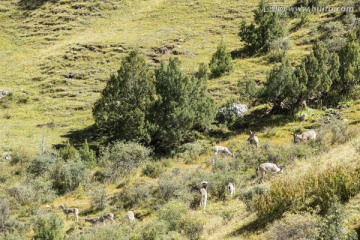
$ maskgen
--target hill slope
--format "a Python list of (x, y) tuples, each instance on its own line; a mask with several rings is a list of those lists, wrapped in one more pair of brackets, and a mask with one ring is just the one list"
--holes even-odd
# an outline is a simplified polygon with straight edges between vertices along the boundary
[[(80, 187), (66, 194), (57, 195), (46, 203), (18, 203), (9, 189), (31, 181), (31, 177), (26, 172), (34, 157), (39, 155), (44, 144), (50, 152), (53, 145), (65, 142), (69, 133), (83, 129), (93, 124), (92, 107), (109, 76), (118, 70), (122, 58), (132, 49), (138, 48), (151, 66), (156, 67), (159, 61), (174, 57), (180, 57), (185, 72), (194, 72), (200, 62), (208, 63), (219, 42), (223, 40), (234, 56), (243, 46), (238, 36), (240, 21), (253, 22), (253, 11), (258, 5), (258, 1), (230, 0), (207, 1), (203, 0), (165, 0), (79, 1), (67, 0), (47, 1), (5, 0), (0, 3), (0, 75), (1, 89), (12, 93), (0, 100), (2, 123), (0, 128), (3, 138), (0, 145), (4, 156), (9, 152), (17, 156), (18, 163), (11, 164), (7, 161), (0, 161), (0, 167), (5, 174), (1, 177), (1, 198), (9, 199), (11, 212), (8, 217), (24, 223), (24, 238), (31, 238), (34, 234), (32, 222), (33, 216), (45, 212), (55, 213), (65, 219), (57, 206), (63, 204), (79, 207), (82, 218), (96, 216), (107, 211), (115, 212), (116, 220), (125, 223), (123, 217), (128, 209), (123, 196), (138, 197), (130, 194), (135, 188), (147, 197), (146, 202), (138, 201), (132, 208), (140, 219), (135, 225), (126, 225), (134, 236), (147, 229), (146, 225), (155, 221), (161, 214), (158, 210), (164, 205), (170, 209), (174, 207), (161, 202), (161, 206), (156, 205), (159, 184), (169, 178), (170, 183), (188, 184), (203, 177), (213, 178), (220, 181), (221, 176), (211, 176), (211, 143), (214, 139), (206, 139), (200, 142), (201, 149), (191, 160), (184, 154), (171, 159), (160, 159), (159, 164), (163, 166), (164, 174), (153, 178), (142, 175), (143, 166), (136, 170), (133, 176), (127, 177), (116, 182), (96, 181), (96, 171), (102, 173), (102, 167), (92, 169)], [(265, 154), (267, 148), (275, 156), (273, 160), (286, 164), (284, 175), (271, 177), (263, 188), (270, 188), (273, 182), (279, 179), (301, 178), (303, 174), (342, 164), (357, 165), (359, 161), (353, 142), (360, 141), (357, 131), (360, 116), (358, 112), (360, 102), (353, 102), (349, 108), (337, 110), (350, 124), (346, 141), (333, 145), (325, 138), (326, 151), (317, 146), (292, 147), (290, 133), (299, 128), (321, 127), (321, 118), (331, 112), (307, 109), (308, 120), (299, 123), (294, 117), (276, 116), (257, 120), (253, 126), (257, 128), (261, 147), (258, 152), (245, 144), (247, 136), (243, 133), (232, 132), (227, 140), (217, 143), (228, 147), (237, 154), (236, 160), (220, 159), (219, 164), (230, 172), (236, 163), (252, 166), (256, 163), (244, 161), (246, 155)], [(187, 210), (181, 228), (187, 230), (187, 219), (198, 219), (203, 227), (201, 239), (267, 239), (266, 231), (272, 223), (263, 228), (248, 228), (257, 218), (255, 211), (249, 211), (243, 199), (243, 192), (256, 186), (255, 170), (250, 168), (233, 173), (240, 187), (234, 199), (220, 199), (210, 191), (207, 211)], [(238, 83), (245, 75), (260, 82), (265, 82), (267, 72), (276, 64), (269, 61), (269, 55), (233, 58), (234, 71), (222, 77), (209, 80), (208, 88), (218, 108), (230, 98), (239, 96)], [(324, 13), (309, 16), (306, 25), (296, 29), (300, 18), (287, 19), (284, 24), (287, 30), (286, 38), (292, 43), (287, 55), (294, 66), (310, 51), (312, 41), (322, 35), (319, 26), (336, 21), (341, 17), (341, 13)], [(358, 194), (343, 205), (349, 229), (359, 229)], [(78, 239), (80, 233), (89, 234), (91, 227), (83, 222), (65, 221), (64, 229), (70, 238)], [(92, 211), (92, 194), (96, 188), (106, 189), (108, 206), (102, 211)], [(293, 163), (282, 159), (287, 153), (281, 153), (283, 149), (298, 152)], [(174, 233), (173, 239), (192, 238), (188, 236), (195, 229), (190, 229), (185, 235)], [(289, 6), (295, 1), (270, 1), (274, 4)], [(181, 205), (179, 196), (175, 194), (175, 208)], [(116, 232), (117, 225), (109, 230)], [(338, 1), (332, 5), (343, 4)]]

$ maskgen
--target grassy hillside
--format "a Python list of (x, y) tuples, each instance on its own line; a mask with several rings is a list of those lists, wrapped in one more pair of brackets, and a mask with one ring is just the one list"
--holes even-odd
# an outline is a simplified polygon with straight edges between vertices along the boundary
[[(105, 174), (108, 169), (99, 165), (88, 170), (79, 187), (64, 194), (59, 194), (47, 186), (47, 173), (33, 180), (27, 171), (44, 144), (47, 151), (52, 152), (54, 145), (66, 143), (68, 135), (93, 125), (92, 107), (109, 77), (119, 69), (121, 61), (131, 49), (139, 49), (151, 67), (159, 66), (159, 61), (175, 57), (180, 58), (185, 73), (193, 73), (201, 62), (208, 64), (219, 42), (223, 40), (232, 54), (234, 69), (230, 74), (208, 81), (208, 90), (218, 108), (229, 99), (239, 97), (238, 82), (247, 76), (260, 83), (266, 81), (267, 72), (276, 64), (269, 60), (269, 54), (249, 57), (237, 57), (244, 44), (238, 36), (241, 21), (251, 22), (259, 1), (231, 0), (132, 0), (101, 1), (95, 0), (80, 1), (68, 0), (3, 0), (0, 4), (0, 90), (9, 91), (9, 95), (0, 99), (2, 140), (0, 146), (3, 157), (0, 161), (0, 198), (9, 202), (8, 228), (13, 230), (1, 236), (7, 239), (32, 239), (36, 230), (33, 223), (38, 216), (54, 213), (65, 220), (65, 216), (57, 206), (61, 204), (80, 208), (80, 222), (66, 221), (61, 231), (70, 239), (80, 239), (80, 233), (89, 239), (106, 236), (117, 240), (116, 231), (129, 233), (134, 238), (141, 238), (141, 232), (150, 232), (151, 226), (157, 231), (161, 228), (161, 223), (155, 224), (161, 217), (161, 209), (181, 209), (186, 206), (178, 227), (187, 233), (172, 230), (169, 239), (268, 239), (271, 232), (283, 218), (256, 225), (258, 217), (255, 210), (246, 205), (243, 194), (257, 187), (255, 167), (258, 161), (269, 160), (278, 162), (285, 167), (284, 175), (269, 176), (262, 189), (271, 189), (272, 183), (282, 179), (289, 180), (340, 165), (355, 167), (359, 163), (358, 148), (359, 137), (358, 132), (360, 101), (348, 102), (349, 107), (341, 109), (318, 110), (309, 108), (303, 111), (309, 118), (301, 123), (296, 116), (273, 115), (260, 118), (255, 114), (257, 110), (266, 111), (266, 106), (258, 106), (251, 108), (245, 125), (256, 130), (260, 140), (260, 148), (256, 150), (246, 145), (245, 128), (238, 131), (231, 131), (221, 125), (217, 127), (223, 138), (203, 139), (195, 143), (196, 152), (192, 155), (188, 151), (147, 163), (162, 171), (152, 177), (141, 174), (146, 165), (141, 165), (129, 176), (112, 181), (100, 181), (95, 173)], [(292, 65), (297, 65), (304, 56), (310, 52), (313, 40), (322, 36), (321, 26), (342, 19), (342, 13), (322, 13), (309, 16), (305, 25), (297, 27), (301, 18), (287, 18), (283, 24), (286, 30), (286, 39), (292, 43), (286, 54)], [(194, 194), (188, 193), (187, 186), (206, 177), (219, 182), (226, 180), (219, 176), (228, 173), (238, 185), (237, 194), (233, 199), (215, 196), (217, 190), (210, 190), (207, 210), (187, 208)], [(296, 129), (316, 128), (329, 131), (320, 144), (293, 146), (290, 134)], [(360, 228), (359, 195), (355, 194), (347, 201), (342, 201), (346, 229), (355, 230)], [(235, 161), (225, 157), (218, 160), (220, 175), (211, 175), (213, 169), (211, 148), (214, 141), (231, 149), (236, 155)], [(107, 212), (113, 212), (118, 225), (94, 228), (101, 234), (92, 233), (90, 224), (84, 222), (83, 218), (97, 216)], [(331, 143), (331, 125), (323, 119), (332, 115), (332, 111), (341, 114), (341, 120), (334, 120), (334, 126), (340, 126), (346, 118), (347, 132), (337, 132), (339, 140)], [(98, 189), (106, 189), (107, 205), (104, 210), (94, 210), (91, 206)], [(161, 196), (161, 183), (165, 189), (176, 183), (182, 184), (166, 202)], [(139, 220), (134, 224), (129, 224), (124, 217), (127, 210), (133, 210)], [(330, 1), (329, 6), (348, 6), (355, 2)], [(14, 194), (14, 187), (32, 188), (25, 184), (30, 182), (35, 188)], [(296, 1), (269, 1), (273, 4), (291, 6)], [(200, 226), (204, 228), (199, 236), (190, 235), (197, 231), (190, 226)], [(39, 201), (27, 202), (37, 191)], [(9, 152), (13, 158), (11, 163), (4, 159)], [(126, 208), (126, 201), (133, 203)], [(138, 200), (142, 196), (146, 196), (145, 200)], [(22, 203), (18, 198), (26, 198)]]

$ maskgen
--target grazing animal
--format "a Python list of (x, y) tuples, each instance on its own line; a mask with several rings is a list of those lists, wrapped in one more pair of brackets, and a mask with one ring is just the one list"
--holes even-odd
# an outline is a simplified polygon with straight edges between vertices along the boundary
[(128, 211), (126, 214), (127, 218), (131, 221), (129, 222), (134, 222), (135, 220), (135, 215), (133, 211)]
[(228, 185), (228, 191), (230, 195), (230, 197), (233, 197), (235, 193), (235, 183), (231, 182), (229, 182)]
[(316, 132), (314, 130), (310, 130), (308, 131), (301, 133), (303, 134), (298, 135), (294, 133), (292, 133), (292, 135), (294, 138), (294, 143), (300, 143), (302, 141), (309, 141), (307, 140), (315, 141), (316, 137)]
[(276, 165), (277, 164), (271, 163), (262, 163), (258, 168), (258, 173), (260, 176), (259, 182), (262, 183), (264, 179), (265, 175), (265, 172), (272, 172), (273, 174), (277, 172), (283, 173), (283, 170)]
[(247, 140), (251, 145), (255, 145), (257, 149), (259, 141), (257, 136), (255, 136), (255, 132), (250, 131), (249, 133), (250, 135), (248, 139)]
[(76, 221), (78, 221), (78, 217), (79, 211), (77, 208), (65, 208), (64, 205), (60, 205), (59, 208), (61, 208), (66, 215), (66, 220), (68, 220), (68, 215), (70, 214), (74, 214), (76, 219)]
[(115, 214), (109, 213), (106, 214), (99, 218), (102, 218), (104, 223), (105, 226), (105, 220), (111, 220), (113, 224), (114, 222), (115, 224), (114, 215)]
[(97, 218), (85, 218), (85, 222), (88, 222), (92, 224), (93, 225), (95, 225), (101, 222), (99, 217)]
[(234, 154), (229, 151), (228, 148), (221, 146), (216, 146), (213, 148), (214, 156), (215, 156), (219, 154), (219, 153), (222, 154), (226, 154), (231, 156), (234, 157)]
[(207, 190), (205, 188), (201, 188), (200, 190), (201, 196), (200, 206), (202, 206), (204, 210), (206, 209), (207, 197)]

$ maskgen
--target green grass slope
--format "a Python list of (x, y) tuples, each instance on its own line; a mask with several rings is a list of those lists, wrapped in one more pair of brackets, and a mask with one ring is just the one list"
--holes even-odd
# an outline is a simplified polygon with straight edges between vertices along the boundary
[[(38, 155), (44, 141), (48, 150), (55, 144), (63, 143), (70, 132), (83, 129), (93, 124), (92, 107), (109, 76), (118, 70), (121, 60), (131, 49), (138, 48), (147, 58), (149, 65), (156, 66), (159, 61), (179, 56), (186, 72), (193, 72), (201, 62), (208, 63), (219, 42), (223, 39), (229, 51), (238, 51), (243, 45), (237, 34), (242, 20), (252, 22), (253, 12), (259, 1), (231, 0), (134, 0), (100, 1), (52, 0), (48, 1), (2, 0), (0, 4), (0, 90), (10, 91), (11, 95), (0, 99), (0, 132), (3, 136), (0, 145), (3, 156), (8, 151), (18, 151), (27, 156)], [(210, 196), (207, 211), (196, 210), (194, 214), (206, 220), (201, 239), (266, 239), (266, 228), (253, 230), (245, 227), (256, 219), (255, 214), (247, 211), (244, 202), (239, 199), (239, 194), (233, 199), (218, 201)], [(274, 64), (268, 62), (268, 56), (255, 56), (244, 58), (234, 58), (234, 72), (217, 79), (209, 80), (209, 90), (218, 108), (231, 97), (238, 96), (238, 82), (246, 75), (261, 82), (265, 81), (267, 73)], [(359, 158), (352, 143), (348, 142), (328, 147), (329, 151), (312, 157), (300, 158), (287, 167), (284, 175), (271, 177), (268, 183), (270, 187), (272, 181), (282, 177), (286, 179), (312, 171), (346, 163), (354, 165), (359, 164)], [(335, 21), (341, 13), (329, 14), (310, 15), (307, 25), (292, 31), (300, 19), (289, 20), (285, 25), (288, 31), (286, 38), (291, 41), (292, 45), (286, 56), (295, 64), (310, 51), (312, 40), (320, 36), (317, 28), (327, 22)], [(298, 128), (313, 127), (325, 113), (308, 108), (309, 121), (301, 122), (291, 119), (282, 121), (276, 117), (254, 124), (260, 130), (258, 134), (262, 144), (291, 145), (290, 133)], [(70, 206), (78, 206), (83, 212), (90, 208), (90, 198), (85, 187), (57, 198), (47, 206), (40, 205), (40, 209), (57, 213), (64, 218), (57, 206), (64, 203)], [(208, 148), (189, 165), (180, 159), (163, 160), (167, 173), (177, 169), (184, 171), (210, 171), (211, 151), (208, 141)], [(156, 186), (158, 180), (142, 176), (139, 170), (123, 187), (113, 184), (106, 185), (109, 198), (115, 201), (106, 209), (115, 212), (116, 216), (123, 216), (125, 212), (116, 198), (127, 187), (146, 182)], [(5, 189), (22, 181), (19, 166), (12, 166), (4, 161), (0, 161), (0, 169), (7, 173), (0, 184)], [(357, 195), (344, 206), (349, 223), (353, 228), (360, 227), (359, 196)], [(358, 129), (360, 102), (355, 102), (350, 108), (340, 110), (343, 117), (349, 120), (351, 131)], [(240, 151), (243, 147), (247, 136), (235, 133), (229, 140), (218, 143)], [(146, 205), (136, 208), (144, 217), (134, 229), (138, 230), (154, 218)], [(78, 233), (91, 227), (82, 222), (78, 224), (66, 220), (64, 229), (70, 233)], [(29, 222), (27, 206), (10, 214)], [(295, 1), (270, 1), (275, 4), (290, 6)], [(243, 189), (255, 183), (248, 179), (242, 185)], [(32, 238), (33, 232), (29, 231), (25, 238)], [(352, 141), (359, 141), (359, 136), (355, 136)]]

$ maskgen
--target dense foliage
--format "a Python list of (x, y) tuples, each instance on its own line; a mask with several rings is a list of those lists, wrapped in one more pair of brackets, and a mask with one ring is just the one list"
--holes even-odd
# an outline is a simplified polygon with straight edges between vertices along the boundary
[(211, 99), (206, 92), (206, 69), (204, 65), (200, 65), (199, 71), (192, 76), (187, 76), (181, 71), (181, 67), (179, 59), (175, 58), (169, 60), (168, 64), (162, 63), (159, 69), (156, 70), (156, 87), (157, 99), (152, 110), (152, 121), (155, 126), (155, 132), (152, 140), (155, 147), (165, 150), (173, 149), (178, 146), (189, 137), (194, 129), (200, 129), (209, 124), (213, 117), (213, 104)]
[(201, 64), (198, 72), (189, 76), (182, 72), (180, 60), (176, 58), (170, 59), (168, 64), (163, 62), (159, 68), (155, 70), (155, 82), (153, 75), (147, 66), (144, 59), (137, 51), (133, 51), (124, 60), (117, 76), (111, 76), (111, 77), (102, 93), (101, 97), (95, 104), (93, 110), (93, 115), (97, 126), (108, 136), (113, 139), (117, 139), (129, 141), (138, 141), (146, 144), (150, 143), (155, 146), (157, 150), (167, 150), (176, 148), (183, 142), (189, 139), (192, 135), (193, 130), (200, 130), (210, 123), (213, 117), (213, 104), (211, 99), (206, 92), (207, 86), (207, 69), (205, 65)]
[(227, 73), (231, 72), (233, 68), (232, 63), (231, 55), (227, 52), (225, 42), (221, 41), (217, 48), (216, 52), (212, 55), (211, 62), (210, 60), (209, 66), (211, 73), (212, 77), (219, 77), (224, 74)]
[(139, 141), (146, 143), (150, 142), (150, 124), (148, 120), (149, 109), (154, 101), (155, 92), (153, 74), (148, 67), (142, 55), (137, 51), (131, 51), (127, 57), (122, 62), (117, 75), (112, 75), (102, 93), (100, 98), (95, 104), (93, 110), (93, 115), (97, 126), (107, 134), (116, 139)]
[(247, 50), (252, 54), (261, 53), (265, 53), (269, 51), (272, 42), (284, 36), (284, 30), (281, 21), (279, 12), (274, 11), (270, 11), (270, 5), (263, 0), (261, 0), (258, 7), (254, 12), (254, 23), (247, 25), (245, 21), (242, 22), (240, 28), (239, 36), (241, 40), (245, 42)]

